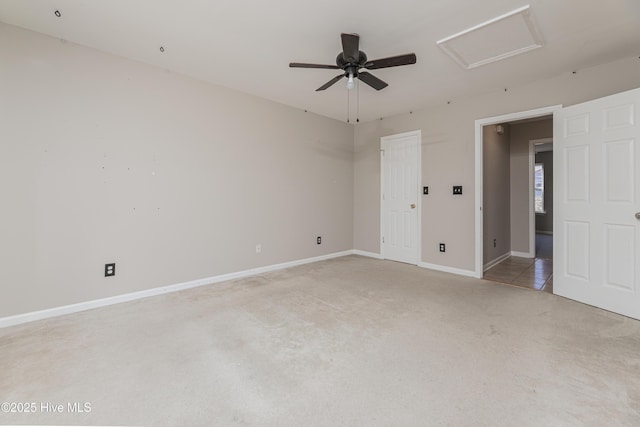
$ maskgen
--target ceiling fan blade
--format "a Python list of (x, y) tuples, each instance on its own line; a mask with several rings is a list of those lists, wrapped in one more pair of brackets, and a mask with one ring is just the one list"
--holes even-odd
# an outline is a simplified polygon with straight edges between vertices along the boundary
[(367, 72), (360, 72), (357, 77), (363, 82), (367, 84), (377, 90), (380, 90), (388, 86), (388, 84), (371, 74)]
[(343, 33), (342, 32), (341, 37), (343, 49), (343, 58), (349, 63), (357, 63), (359, 56), (359, 35), (354, 33), (353, 34)]
[(368, 61), (365, 63), (364, 67), (370, 70), (393, 67), (414, 64), (416, 63), (416, 56), (414, 52), (410, 54), (401, 55), (385, 58)]
[(306, 63), (295, 63), (293, 62), (289, 64), (289, 67), (294, 68), (309, 68), (328, 69), (341, 69), (335, 65), (312, 64)]
[(340, 74), (329, 81), (317, 89), (316, 90), (316, 91), (320, 91), (324, 90), (328, 88), (337, 82), (344, 77), (344, 74)]

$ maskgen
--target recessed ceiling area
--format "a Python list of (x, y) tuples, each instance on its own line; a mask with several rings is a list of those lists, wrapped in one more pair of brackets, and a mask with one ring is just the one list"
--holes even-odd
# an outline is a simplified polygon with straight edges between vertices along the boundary
[[(340, 33), (359, 33), (360, 47), (371, 58), (381, 58), (415, 51), (417, 63), (409, 66), (377, 70), (375, 75), (390, 85), (379, 92), (363, 84), (359, 91), (359, 118), (363, 122), (458, 101), (467, 97), (518, 86), (623, 58), (640, 56), (640, 0), (593, 1), (499, 0), (443, 0), (424, 2), (405, 0), (374, 4), (365, 0), (302, 2), (295, 0), (281, 0), (277, 6), (260, 0), (179, 1), (127, 0), (93, 1), (73, 0), (0, 0), (0, 22), (20, 27), (119, 56), (150, 64), (198, 79), (339, 120), (346, 120), (347, 92), (345, 85), (337, 84), (325, 91), (315, 92), (318, 87), (336, 75), (335, 70), (313, 69), (309, 70), (291, 69), (287, 66), (291, 61), (333, 64), (340, 49)], [(448, 45), (465, 59), (469, 69), (461, 67), (436, 42), (528, 6), (527, 12), (471, 32), (477, 37), (482, 32), (494, 42), (485, 44), (478, 39), (452, 38)], [(535, 32), (527, 34), (526, 18), (529, 14), (544, 44), (540, 47), (481, 66), (473, 65), (540, 42)], [(356, 104), (353, 92), (350, 105), (353, 110)]]

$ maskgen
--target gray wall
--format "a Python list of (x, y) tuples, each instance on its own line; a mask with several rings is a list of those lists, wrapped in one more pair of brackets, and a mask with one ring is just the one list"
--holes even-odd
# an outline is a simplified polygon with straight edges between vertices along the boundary
[[(0, 300), (0, 317), (111, 296), (284, 262), (353, 249), (353, 126), (178, 75), (159, 69), (0, 23), (0, 193), (2, 197), (0, 244), (2, 296)], [(102, 277), (106, 262), (117, 262), (117, 275), (111, 279)], [(317, 235), (323, 236), (323, 244), (315, 245)], [(262, 244), (262, 253), (255, 254), (256, 244)]]
[(536, 156), (536, 163), (540, 163), (544, 164), (544, 186), (545, 190), (544, 195), (545, 214), (536, 214), (536, 231), (541, 231), (549, 233), (553, 233), (553, 152), (550, 151), (538, 153)]
[(511, 126), (511, 241), (511, 251), (529, 253), (529, 247), (529, 142), (533, 140), (553, 137), (553, 119), (515, 124)]
[[(447, 267), (473, 271), (475, 266), (474, 134), (474, 121), (479, 119), (559, 104), (570, 105), (635, 88), (640, 86), (640, 63), (636, 56), (626, 59), (579, 71), (577, 74), (567, 73), (523, 86), (490, 92), (473, 98), (452, 99), (450, 105), (444, 100), (440, 106), (357, 125), (355, 131), (354, 188), (354, 244), (356, 249), (377, 253), (380, 251), (380, 137), (421, 129), (423, 146), (422, 161), (423, 185), (430, 186), (430, 195), (423, 196), (422, 223), (422, 261)], [(451, 196), (451, 186), (458, 184), (464, 187), (462, 196)], [(447, 252), (439, 253), (438, 242), (447, 242)]]
[(509, 125), (503, 124), (504, 134), (497, 134), (495, 125), (483, 126), (483, 234), (484, 238), (483, 261), (485, 265), (511, 251), (510, 222), (510, 150)]

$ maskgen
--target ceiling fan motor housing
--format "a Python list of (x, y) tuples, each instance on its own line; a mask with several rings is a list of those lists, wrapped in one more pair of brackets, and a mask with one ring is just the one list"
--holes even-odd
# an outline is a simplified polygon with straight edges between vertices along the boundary
[(343, 52), (340, 52), (336, 58), (336, 65), (341, 69), (345, 70), (345, 76), (348, 77), (350, 73), (355, 77), (357, 77), (359, 68), (362, 68), (367, 61), (367, 56), (363, 51), (359, 51), (359, 53), (357, 61), (348, 59), (345, 59)]

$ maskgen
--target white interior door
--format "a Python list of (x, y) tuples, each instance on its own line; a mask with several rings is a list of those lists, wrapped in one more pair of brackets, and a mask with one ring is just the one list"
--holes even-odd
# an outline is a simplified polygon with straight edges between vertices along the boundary
[(566, 297), (640, 320), (640, 304), (638, 251), (640, 247), (640, 221), (635, 214), (640, 211), (640, 176), (637, 169), (640, 164), (640, 119), (640, 88), (562, 109), (554, 114), (554, 205), (555, 209), (554, 228), (554, 293)]
[(382, 162), (381, 229), (381, 251), (384, 258), (413, 264), (417, 264), (419, 259), (419, 229), (418, 225), (420, 164), (420, 157), (421, 139), (420, 132), (411, 132), (382, 138), (381, 143), (382, 152), (381, 156)]

